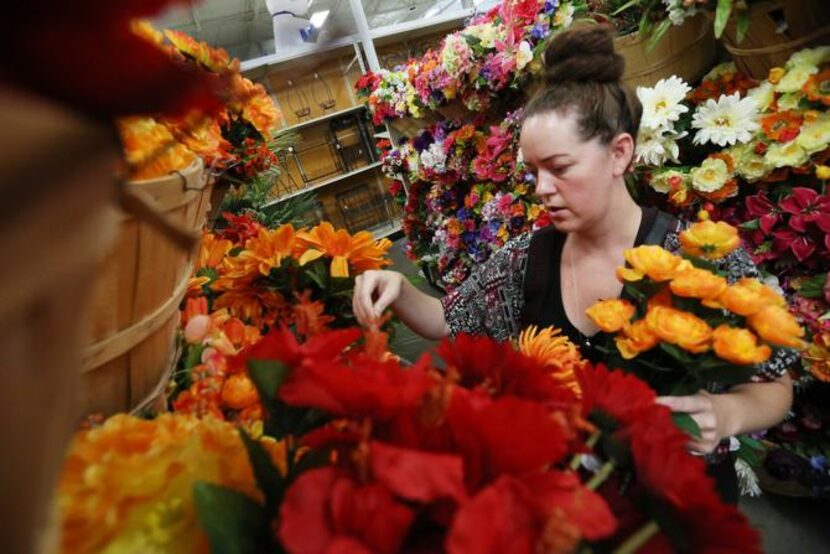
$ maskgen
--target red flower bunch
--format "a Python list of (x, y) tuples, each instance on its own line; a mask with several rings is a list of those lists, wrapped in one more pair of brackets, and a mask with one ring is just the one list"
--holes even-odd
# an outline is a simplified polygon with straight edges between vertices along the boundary
[(758, 262), (774, 260), (787, 265), (797, 262), (801, 268), (816, 269), (827, 268), (830, 257), (830, 194), (820, 194), (811, 188), (796, 187), (775, 204), (764, 191), (746, 198), (747, 215), (755, 220), (748, 226), (753, 229), (747, 235), (749, 242), (754, 248), (753, 254)]
[(699, 104), (709, 99), (716, 99), (723, 95), (731, 95), (737, 92), (743, 97), (747, 91), (757, 86), (759, 82), (739, 71), (733, 65), (729, 66), (718, 66), (726, 69), (713, 76), (706, 75), (700, 84), (688, 94), (688, 100), (695, 104)]
[[(323, 412), (338, 419), (306, 431), (298, 442), (305, 453), (288, 474), (289, 487), (280, 498), (275, 538), (290, 553), (435, 551), (466, 552), (570, 552), (600, 542), (633, 550), (640, 545), (661, 553), (692, 544), (695, 551), (758, 552), (758, 537), (735, 508), (720, 503), (701, 462), (684, 453), (685, 436), (673, 426), (667, 409), (654, 403), (655, 393), (635, 378), (597, 366), (578, 370), (578, 387), (569, 386), (553, 376), (542, 362), (518, 353), (511, 344), (465, 336), (443, 342), (437, 351), (448, 366), (443, 374), (432, 367), (427, 356), (408, 368), (381, 353), (382, 333), (369, 331), (364, 345), (343, 349), (361, 333), (349, 330), (319, 335), (301, 345), (288, 333), (271, 333), (240, 357), (263, 393), (268, 419), (282, 413), (307, 423), (310, 414)], [(587, 455), (598, 460), (603, 469), (592, 471), (578, 464)], [(612, 482), (629, 482), (629, 492), (622, 495)], [(319, 460), (315, 468), (303, 470), (305, 458)]]

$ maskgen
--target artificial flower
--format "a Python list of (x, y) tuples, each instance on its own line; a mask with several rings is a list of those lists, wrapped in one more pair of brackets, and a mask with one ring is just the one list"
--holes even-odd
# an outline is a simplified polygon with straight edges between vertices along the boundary
[(654, 173), (649, 181), (649, 185), (655, 190), (664, 194), (688, 185), (690, 182), (689, 174), (683, 172), (671, 169), (659, 171)]
[(830, 68), (809, 77), (802, 87), (802, 90), (810, 101), (819, 102), (826, 106), (830, 106)]
[(830, 114), (826, 113), (822, 113), (818, 118), (813, 121), (807, 122), (802, 126), (801, 131), (795, 142), (800, 147), (808, 154), (812, 155), (825, 149), (830, 145)]
[(800, 132), (801, 126), (803, 122), (802, 114), (789, 110), (787, 111), (780, 111), (761, 117), (760, 122), (761, 128), (765, 136), (772, 141), (785, 143), (795, 139)]
[(710, 99), (698, 107), (692, 118), (692, 127), (699, 129), (692, 141), (696, 144), (705, 144), (710, 142), (722, 147), (748, 141), (752, 138), (752, 134), (760, 127), (756, 121), (758, 107), (756, 101), (751, 97), (741, 98), (739, 93), (721, 96), (717, 101)]
[(822, 332), (814, 335), (807, 349), (803, 354), (803, 358), (807, 363), (807, 367), (811, 375), (820, 381), (830, 384), (830, 333), (826, 332)]
[(638, 137), (635, 152), (635, 158), (638, 163), (654, 166), (662, 166), (668, 161), (678, 162), (679, 150), (678, 139), (685, 135), (679, 135), (672, 132), (668, 132), (661, 130), (654, 130), (646, 128), (640, 131)]
[(300, 265), (305, 265), (321, 257), (331, 258), (331, 276), (344, 278), (350, 276), (350, 269), (356, 273), (372, 269), (379, 269), (390, 263), (383, 257), (391, 246), (391, 242), (386, 239), (375, 241), (370, 232), (362, 231), (352, 235), (342, 229), (336, 230), (329, 222), (323, 222), (309, 231), (304, 231), (297, 234), (297, 242), (300, 248), (306, 249), (299, 259)]
[(672, 279), (669, 285), (672, 292), (680, 297), (693, 298), (704, 300), (717, 298), (727, 287), (726, 279), (707, 270), (693, 267), (688, 268)]
[(759, 112), (764, 112), (771, 106), (775, 99), (775, 92), (773, 84), (768, 81), (765, 81), (758, 86), (748, 91), (747, 96), (755, 100), (758, 107)]
[(634, 315), (636, 310), (635, 306), (626, 300), (618, 299), (608, 299), (596, 303), (587, 309), (585, 313), (603, 332), (615, 332), (620, 330), (628, 323)]
[(818, 72), (818, 67), (814, 65), (795, 65), (788, 70), (778, 81), (775, 85), (775, 90), (780, 93), (791, 93), (800, 92), (801, 89), (812, 75)]
[(713, 331), (705, 321), (688, 312), (665, 306), (650, 306), (645, 318), (650, 330), (662, 340), (678, 346), (692, 353), (700, 353), (709, 350)]
[(558, 329), (550, 327), (539, 330), (534, 326), (530, 326), (520, 333), (518, 347), (521, 354), (535, 361), (548, 370), (550, 374), (557, 382), (566, 386), (575, 392), (579, 394), (579, 386), (575, 371), (585, 363), (581, 356), (577, 347)]
[(713, 193), (722, 189), (733, 176), (728, 164), (722, 159), (710, 156), (703, 161), (700, 166), (692, 169), (690, 173), (691, 181), (691, 187), (697, 191), (704, 193)]
[(809, 156), (806, 150), (800, 145), (798, 139), (784, 144), (780, 143), (774, 143), (770, 145), (764, 156), (766, 163), (775, 168), (790, 167), (798, 167), (808, 162)]
[(800, 349), (805, 348), (806, 344), (802, 339), (805, 333), (803, 328), (799, 325), (794, 316), (785, 308), (779, 305), (768, 305), (758, 312), (747, 317), (747, 322), (758, 335), (766, 341), (777, 346)]
[(623, 358), (629, 360), (634, 358), (641, 353), (649, 350), (655, 347), (659, 342), (659, 338), (649, 327), (647, 322), (643, 319), (630, 323), (626, 323), (623, 327), (621, 332), (615, 338), (615, 343), (619, 351)]
[(135, 180), (144, 180), (165, 176), (176, 171), (183, 170), (192, 164), (197, 157), (184, 145), (178, 142), (164, 125), (149, 117), (130, 117), (118, 121), (118, 129), (129, 170), (129, 178)]
[(681, 258), (656, 245), (642, 245), (625, 251), (624, 256), (627, 262), (631, 265), (631, 269), (621, 267), (617, 269), (617, 275), (621, 280), (630, 281), (635, 281), (647, 276), (656, 282), (671, 280), (683, 267)]
[(255, 385), (247, 375), (243, 373), (237, 373), (229, 376), (222, 386), (221, 397), (224, 404), (228, 407), (235, 410), (241, 410), (259, 402), (259, 397)]
[(769, 346), (762, 344), (758, 344), (758, 339), (752, 332), (746, 329), (729, 327), (728, 325), (720, 325), (713, 331), (713, 349), (717, 356), (732, 363), (740, 365), (759, 364), (768, 360), (772, 352)]
[(682, 103), (691, 89), (691, 87), (679, 77), (673, 75), (669, 78), (660, 79), (653, 87), (637, 87), (636, 93), (643, 107), (641, 126), (646, 129), (657, 131), (669, 128), (679, 119), (682, 114), (688, 112), (689, 108)]
[(735, 161), (735, 174), (742, 178), (748, 182), (753, 183), (762, 179), (768, 175), (774, 168), (767, 161), (764, 156), (757, 153), (754, 143), (739, 144), (730, 148), (725, 152)]
[(807, 48), (800, 50), (792, 55), (787, 62), (787, 67), (806, 66), (813, 66), (817, 67), (829, 61), (830, 61), (830, 46), (821, 46), (813, 48)]
[(780, 206), (783, 212), (791, 214), (788, 224), (791, 229), (801, 233), (806, 233), (809, 224), (814, 224), (824, 233), (830, 233), (830, 194), (821, 195), (813, 189), (804, 187), (794, 187), (789, 195), (780, 200)]
[(738, 315), (749, 316), (756, 314), (768, 306), (785, 306), (786, 302), (781, 295), (755, 278), (742, 278), (736, 283), (731, 285), (718, 296), (717, 301), (724, 308)]
[(815, 174), (818, 179), (822, 180), (826, 180), (830, 179), (830, 166), (822, 165), (818, 165), (815, 170)]
[(734, 251), (740, 244), (738, 229), (723, 221), (717, 222), (707, 220), (693, 223), (690, 227), (679, 234), (679, 240), (684, 251), (688, 254), (709, 259), (719, 259)]

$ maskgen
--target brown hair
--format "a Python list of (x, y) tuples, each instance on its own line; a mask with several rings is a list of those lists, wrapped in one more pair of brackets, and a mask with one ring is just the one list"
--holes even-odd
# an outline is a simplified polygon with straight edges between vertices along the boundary
[(603, 144), (607, 144), (620, 133), (628, 133), (636, 140), (642, 112), (642, 107), (637, 97), (621, 80), (626, 62), (614, 49), (613, 37), (609, 28), (598, 25), (574, 27), (556, 36), (547, 47), (544, 56), (545, 71), (543, 88), (535, 94), (526, 107), (523, 116), (525, 120), (535, 115), (552, 111), (565, 112), (571, 110), (577, 115), (580, 134), (583, 140), (598, 138)]

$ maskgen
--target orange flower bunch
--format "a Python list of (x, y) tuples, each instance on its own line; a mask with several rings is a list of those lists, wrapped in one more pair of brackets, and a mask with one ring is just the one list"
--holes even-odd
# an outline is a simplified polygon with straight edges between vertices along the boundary
[(694, 380), (693, 391), (703, 387), (700, 379), (730, 382), (746, 378), (747, 372), (732, 371), (735, 366), (750, 367), (768, 360), (776, 348), (805, 348), (804, 331), (787, 309), (785, 298), (756, 279), (744, 278), (731, 285), (716, 270), (711, 261), (723, 258), (739, 246), (738, 230), (723, 222), (716, 223), (706, 220), (692, 225), (679, 235), (684, 257), (674, 254), (659, 246), (646, 245), (627, 250), (624, 255), (628, 266), (618, 268), (617, 276), (624, 284), (628, 299), (612, 299), (600, 301), (589, 308), (586, 314), (603, 332), (614, 334), (614, 348), (621, 358), (636, 365), (646, 352), (654, 353), (653, 359), (642, 360), (650, 366), (677, 363), (681, 372), (695, 374), (698, 369), (707, 369), (707, 374)]
[[(99, 427), (79, 432), (72, 442), (61, 473), (58, 489), (60, 513), (62, 552), (77, 554), (100, 552), (210, 552), (207, 537), (199, 524), (192, 492), (195, 482), (204, 481), (233, 489), (258, 502), (262, 500), (246, 450), (240, 437), (233, 425), (210, 418), (201, 420), (181, 414), (164, 414), (150, 421), (119, 413), (110, 418)], [(263, 436), (259, 442), (284, 474), (286, 467), (284, 444)]]
[(152, 179), (185, 169), (195, 161), (196, 155), (188, 147), (176, 140), (169, 129), (152, 118), (146, 117), (131, 117), (118, 120), (117, 125), (131, 179), (136, 180)]

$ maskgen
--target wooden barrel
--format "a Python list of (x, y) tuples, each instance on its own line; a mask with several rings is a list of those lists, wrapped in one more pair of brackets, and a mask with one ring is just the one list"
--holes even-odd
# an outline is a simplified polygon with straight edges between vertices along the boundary
[(626, 62), (626, 70), (622, 80), (631, 87), (643, 86), (651, 87), (659, 80), (672, 75), (676, 75), (693, 84), (710, 69), (714, 59), (716, 43), (714, 39), (711, 22), (701, 14), (689, 19), (679, 26), (672, 26), (653, 48), (649, 49), (649, 39), (635, 33), (614, 38), (616, 51), (624, 57)]
[[(737, 40), (737, 21), (734, 17), (729, 20), (722, 36), (723, 45), (733, 58), (739, 70), (755, 79), (766, 79), (771, 68), (784, 65), (791, 55), (801, 48), (828, 44), (830, 40), (830, 7), (825, 0), (772, 0), (749, 4), (748, 15), (749, 22), (746, 35), (740, 44)], [(709, 13), (710, 19), (714, 19), (714, 13)]]
[(81, 416), (77, 401), (85, 312), (95, 267), (109, 247), (115, 223), (108, 205), (115, 191), (114, 169), (119, 155), (111, 129), (82, 119), (55, 105), (0, 87), (0, 158), (0, 252), (4, 253), (0, 281), (0, 451), (4, 457), (0, 469), (0, 530), (4, 553), (48, 552), (56, 536), (46, 532), (50, 499), (68, 441)]
[[(121, 211), (115, 245), (96, 277), (93, 289), (91, 324), (91, 344), (85, 349), (83, 365), (83, 406), (87, 413), (100, 412), (106, 414), (132, 410), (155, 397), (164, 386), (175, 360), (175, 338), (179, 314), (178, 310), (192, 272), (192, 260), (194, 253), (174, 244), (149, 223)], [(197, 160), (185, 170), (161, 178), (126, 183), (128, 192), (140, 197), (170, 221), (195, 232), (201, 229), (209, 205), (210, 189), (201, 160)]]

